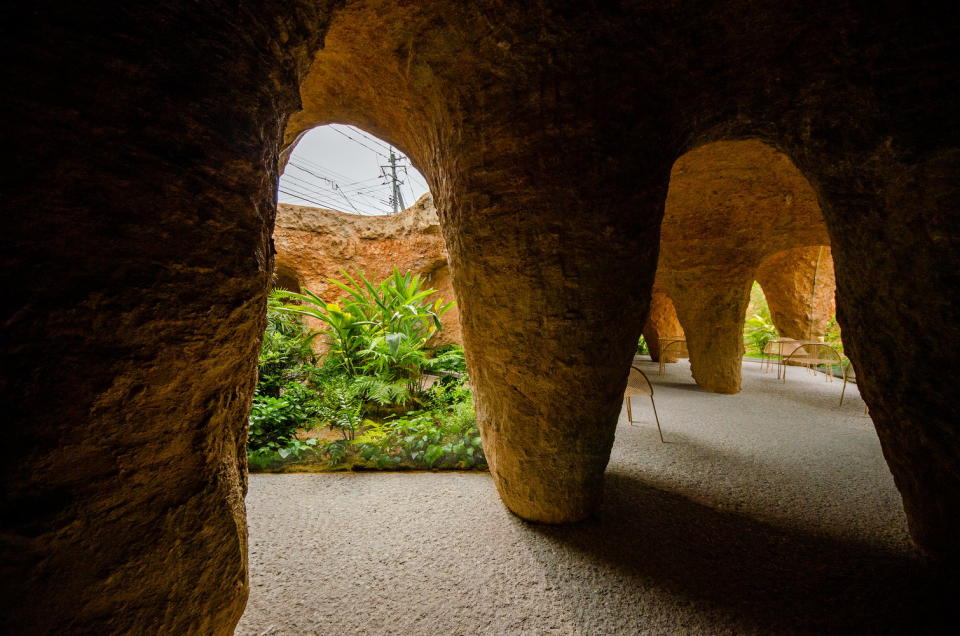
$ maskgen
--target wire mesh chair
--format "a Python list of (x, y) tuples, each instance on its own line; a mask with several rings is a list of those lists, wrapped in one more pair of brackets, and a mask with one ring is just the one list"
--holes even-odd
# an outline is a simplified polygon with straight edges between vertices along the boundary
[(814, 373), (819, 366), (829, 367), (824, 370), (826, 380), (831, 382), (833, 377), (832, 368), (834, 364), (842, 365), (842, 359), (837, 351), (825, 343), (802, 343), (789, 354), (783, 362), (783, 370), (782, 381), (786, 382), (787, 367), (792, 363), (798, 364), (806, 367)]
[(773, 356), (777, 356), (777, 374), (778, 380), (781, 376), (781, 369), (784, 358), (794, 352), (800, 346), (801, 341), (785, 337), (778, 337), (767, 342), (763, 349), (762, 353), (766, 367), (765, 371), (768, 371), (773, 361)]
[(659, 339), (660, 345), (658, 375), (664, 375), (667, 354), (671, 355), (677, 358), (689, 358), (689, 354), (686, 339), (678, 337), (662, 337)]
[(662, 433), (653, 395), (653, 387), (644, 373), (637, 367), (631, 366), (628, 378), (627, 386), (624, 395), (628, 418), (631, 425), (635, 425), (638, 421), (633, 420), (631, 402), (632, 396), (649, 396), (650, 398), (661, 442), (665, 443)]

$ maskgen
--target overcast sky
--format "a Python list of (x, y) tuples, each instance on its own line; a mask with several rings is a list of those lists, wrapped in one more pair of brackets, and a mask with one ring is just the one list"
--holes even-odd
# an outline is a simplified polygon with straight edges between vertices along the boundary
[[(393, 211), (390, 202), (391, 190), (390, 181), (383, 176), (382, 166), (388, 165), (389, 145), (369, 134), (349, 126), (333, 125), (315, 128), (304, 135), (294, 150), (280, 181), (279, 202), (334, 209), (355, 214), (384, 214)], [(428, 190), (423, 176), (411, 166), (407, 158), (395, 150), (402, 161), (397, 162), (404, 170), (398, 170), (404, 207), (409, 207)]]

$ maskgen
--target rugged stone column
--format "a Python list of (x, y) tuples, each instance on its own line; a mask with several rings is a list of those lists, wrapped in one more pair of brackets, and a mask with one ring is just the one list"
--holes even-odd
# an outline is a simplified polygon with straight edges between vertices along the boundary
[(689, 280), (674, 278), (670, 287), (677, 313), (685, 328), (692, 374), (697, 383), (707, 391), (730, 394), (739, 392), (741, 384), (741, 363), (744, 351), (743, 336), (744, 316), (747, 308), (752, 280), (744, 281), (738, 284), (727, 279), (724, 272), (715, 272), (714, 277), (705, 271), (702, 276)]
[(756, 268), (768, 255), (801, 245), (824, 244), (829, 241), (814, 191), (789, 158), (768, 145), (757, 140), (716, 142), (700, 146), (680, 157), (673, 167), (663, 223), (657, 280), (668, 293), (685, 328), (693, 377), (706, 390), (721, 393), (739, 392), (743, 350), (743, 323)]
[(762, 288), (770, 310), (774, 325), (782, 336), (796, 339), (815, 340), (824, 336), (829, 319), (835, 313), (835, 281), (832, 255), (829, 246), (809, 246), (787, 250), (774, 254), (763, 261), (757, 271), (756, 278)]
[(960, 338), (960, 305), (956, 301), (956, 290), (960, 288), (960, 254), (955, 237), (960, 236), (960, 181), (960, 145), (925, 155), (926, 159), (896, 154), (887, 143), (860, 157), (812, 155), (809, 169), (822, 179), (827, 219), (836, 238), (833, 247), (837, 273), (837, 309), (844, 336), (845, 351), (856, 364), (860, 389), (868, 405), (889, 466), (901, 493), (912, 536), (919, 547), (932, 556), (960, 561), (960, 432), (956, 388), (960, 380), (960, 368), (955, 351)]
[[(634, 83), (624, 83), (615, 58), (638, 37), (622, 12), (596, 21), (596, 8), (578, 3), (473, 3), (438, 15), (434, 3), (351, 2), (339, 15), (303, 87), (304, 111), (291, 119), (288, 141), (310, 126), (334, 121), (354, 123), (402, 147), (429, 181), (440, 216), (459, 308), (478, 419), (494, 481), (507, 507), (527, 520), (562, 522), (581, 520), (597, 505), (630, 363), (648, 306), (668, 174), (681, 136), (671, 133), (670, 112)], [(634, 98), (648, 105), (641, 119), (630, 105)], [(595, 27), (585, 32), (580, 26), (592, 19)]]
[[(643, 334), (653, 361), (659, 361), (661, 357), (660, 342), (660, 337), (684, 337), (684, 330), (680, 323), (673, 303), (669, 297), (655, 285), (652, 295), (648, 317), (643, 329)], [(665, 357), (665, 362), (675, 362), (679, 359), (669, 350)]]
[(231, 633), (246, 601), (245, 433), (272, 262), (269, 231), (273, 220), (278, 149), (286, 114), (295, 107), (298, 77), (319, 42), (319, 27), (328, 20), (322, 2), (197, 3), (172, 1), (95, 9), (79, 3), (37, 3), (9, 8), (4, 45), (18, 53), (4, 61), (4, 85), (17, 88), (5, 111), (7, 151), (18, 160), (4, 174), (7, 184), (2, 242), (4, 377), (0, 385), (5, 421), (0, 509), (0, 631), (7, 633)]
[[(576, 521), (589, 515), (600, 501), (603, 477), (621, 407), (626, 375), (641, 330), (655, 258), (655, 224), (663, 185), (632, 196), (628, 205), (597, 187), (574, 193), (560, 188), (564, 175), (538, 174), (518, 187), (517, 165), (528, 170), (537, 164), (532, 156), (519, 153), (538, 150), (527, 138), (510, 149), (515, 153), (486, 164), (489, 181), (472, 178), (457, 186), (456, 210), (442, 196), (439, 201), (458, 297), (476, 407), (490, 469), (502, 499), (511, 510), (527, 520), (554, 523)], [(504, 193), (506, 183), (518, 189)]]

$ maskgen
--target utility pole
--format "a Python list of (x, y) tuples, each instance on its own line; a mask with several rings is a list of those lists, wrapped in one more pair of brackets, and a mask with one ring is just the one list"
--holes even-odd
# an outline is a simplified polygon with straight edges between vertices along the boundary
[[(385, 177), (391, 180), (392, 188), (392, 193), (390, 199), (394, 215), (405, 208), (403, 198), (400, 188), (403, 182), (399, 180), (397, 172), (399, 157), (395, 156), (394, 149), (390, 146), (388, 165), (381, 166)], [(389, 176), (385, 171), (387, 167), (391, 170)]]

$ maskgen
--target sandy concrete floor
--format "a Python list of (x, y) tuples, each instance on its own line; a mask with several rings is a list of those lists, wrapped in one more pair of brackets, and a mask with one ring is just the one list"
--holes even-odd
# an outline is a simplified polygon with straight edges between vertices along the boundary
[(622, 415), (608, 472), (604, 507), (596, 519), (574, 526), (556, 527), (527, 524), (504, 509), (487, 474), (427, 473), (251, 475), (247, 501), (250, 532), (251, 595), (237, 634), (564, 634), (787, 633), (916, 633), (931, 620), (950, 623), (942, 582), (910, 549), (900, 500), (855, 386), (842, 407), (837, 406), (841, 383), (793, 369), (785, 386), (751, 362), (745, 362), (743, 393), (731, 397), (703, 392), (693, 383), (685, 363), (670, 365), (666, 376), (655, 377), (656, 365), (648, 362), (667, 444), (660, 444), (647, 402), (635, 398), (634, 414), (646, 423), (632, 427)]

